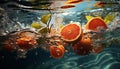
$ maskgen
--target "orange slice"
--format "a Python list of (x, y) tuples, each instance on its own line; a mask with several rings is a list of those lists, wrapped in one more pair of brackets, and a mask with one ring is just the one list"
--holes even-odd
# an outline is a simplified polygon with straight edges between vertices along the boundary
[(97, 28), (100, 27), (104, 27), (102, 28), (107, 29), (107, 25), (105, 24), (104, 20), (98, 17), (94, 17), (96, 18), (93, 18), (89, 21), (87, 23), (85, 28), (89, 30), (97, 31)]
[(61, 29), (60, 34), (63, 40), (69, 42), (70, 42), (77, 40), (81, 35), (82, 37), (82, 29), (81, 25), (75, 23), (71, 23), (69, 24), (68, 24)]

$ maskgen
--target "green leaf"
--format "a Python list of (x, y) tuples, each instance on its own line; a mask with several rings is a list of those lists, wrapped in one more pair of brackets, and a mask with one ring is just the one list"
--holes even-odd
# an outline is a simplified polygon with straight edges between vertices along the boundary
[(33, 22), (31, 25), (32, 28), (38, 29), (42, 28), (42, 25), (38, 22)]
[(47, 24), (47, 23), (51, 16), (51, 14), (46, 14), (48, 15), (42, 15), (41, 20), (43, 23)]

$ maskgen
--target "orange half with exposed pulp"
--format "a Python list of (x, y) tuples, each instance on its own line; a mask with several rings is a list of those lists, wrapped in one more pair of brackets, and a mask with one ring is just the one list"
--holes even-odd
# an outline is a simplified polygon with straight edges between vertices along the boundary
[(69, 42), (70, 42), (77, 40), (81, 35), (82, 37), (82, 28), (80, 24), (75, 23), (71, 23), (69, 24), (68, 24), (61, 29), (60, 34), (63, 40)]
[(96, 18), (93, 18), (89, 21), (87, 23), (85, 28), (89, 30), (97, 31), (98, 26), (99, 27), (103, 27), (101, 28), (107, 29), (107, 25), (105, 24), (104, 20), (98, 17), (94, 17)]

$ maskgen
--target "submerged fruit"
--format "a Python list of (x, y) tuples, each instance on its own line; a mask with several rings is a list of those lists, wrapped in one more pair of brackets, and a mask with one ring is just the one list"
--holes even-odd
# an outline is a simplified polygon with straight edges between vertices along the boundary
[(23, 37), (18, 39), (17, 40), (17, 44), (20, 49), (26, 49), (24, 50), (28, 49), (27, 50), (35, 47), (36, 42), (35, 39), (34, 39), (30, 37)]
[(57, 46), (50, 46), (50, 53), (53, 58), (59, 58), (63, 57), (63, 56), (65, 52), (65, 50), (63, 46), (61, 45)]
[(60, 34), (63, 40), (66, 41), (70, 42), (73, 41), (77, 40), (81, 35), (82, 37), (82, 30), (81, 25), (74, 23), (70, 23), (72, 24), (69, 24), (63, 27), (61, 30)]
[(94, 17), (96, 18), (93, 18), (89, 21), (87, 23), (85, 28), (89, 30), (97, 31), (98, 27), (103, 27), (101, 28), (107, 29), (107, 25), (105, 24), (104, 20), (98, 17)]
[(74, 52), (79, 55), (84, 55), (89, 54), (92, 49), (92, 44), (91, 46), (92, 42), (90, 38), (82, 38), (81, 40), (74, 45)]

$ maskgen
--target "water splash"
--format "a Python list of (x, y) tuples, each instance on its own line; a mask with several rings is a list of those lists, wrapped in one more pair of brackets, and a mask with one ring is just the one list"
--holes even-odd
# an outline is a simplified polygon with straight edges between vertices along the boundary
[(6, 11), (2, 8), (0, 8), (0, 13), (1, 11), (0, 15), (1, 19), (0, 17), (0, 24), (1, 22), (0, 27), (0, 35), (5, 35), (11, 32), (20, 30), (21, 28), (21, 26), (17, 23), (13, 22), (15, 21), (10, 20), (8, 16)]

